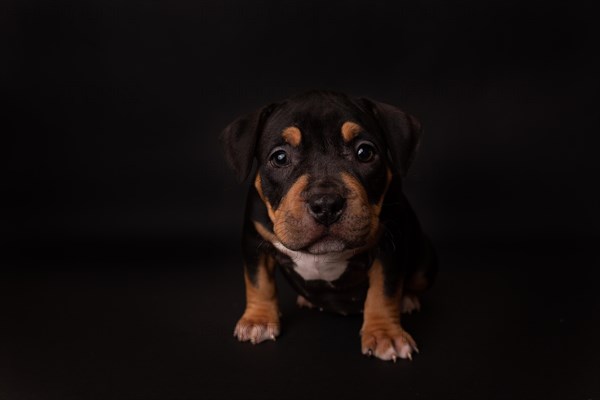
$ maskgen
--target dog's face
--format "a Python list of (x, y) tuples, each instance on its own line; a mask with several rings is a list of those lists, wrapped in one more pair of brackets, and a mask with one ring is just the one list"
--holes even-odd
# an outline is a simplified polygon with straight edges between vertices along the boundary
[(226, 128), (223, 136), (227, 157), (241, 179), (249, 174), (254, 158), (259, 162), (254, 184), (267, 209), (275, 238), (288, 249), (318, 254), (355, 249), (369, 244), (376, 236), (379, 226), (379, 214), (389, 185), (394, 175), (405, 173), (418, 143), (419, 124), (411, 117), (394, 107), (364, 99), (352, 99), (343, 95), (327, 92), (312, 92), (275, 105), (268, 106), (247, 117), (239, 119)]

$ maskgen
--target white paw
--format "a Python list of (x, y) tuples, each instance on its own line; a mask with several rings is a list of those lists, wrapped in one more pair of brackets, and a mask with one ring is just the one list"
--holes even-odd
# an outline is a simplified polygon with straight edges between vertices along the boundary
[(415, 342), (409, 334), (400, 327), (394, 326), (387, 329), (380, 329), (376, 330), (364, 329), (361, 333), (362, 353), (369, 356), (374, 356), (382, 360), (390, 360), (395, 361), (399, 358), (412, 360), (412, 351), (418, 352)]
[(234, 335), (240, 342), (249, 341), (253, 344), (257, 344), (267, 340), (276, 340), (276, 338), (280, 332), (279, 322), (264, 322), (254, 321), (242, 318), (237, 324), (234, 330)]

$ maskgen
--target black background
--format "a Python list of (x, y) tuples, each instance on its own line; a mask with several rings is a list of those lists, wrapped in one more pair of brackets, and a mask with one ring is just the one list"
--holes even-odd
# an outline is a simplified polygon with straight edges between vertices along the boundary
[[(600, 397), (599, 299), (597, 294), (598, 184), (598, 17), (591, 2), (495, 1), (427, 2), (211, 1), (6, 1), (0, 6), (1, 90), (5, 105), (1, 124), (4, 171), (2, 194), (3, 269), (0, 278), (0, 399), (360, 398), (526, 398), (593, 399)], [(295, 308), (293, 294), (284, 282), (280, 285), (284, 332), (277, 342), (254, 346), (235, 342), (231, 333), (244, 305), (239, 239), (245, 190), (226, 167), (216, 138), (223, 127), (237, 116), (314, 87), (337, 90), (398, 105), (421, 121), (426, 131), (419, 154), (404, 187), (407, 194), (438, 249), (442, 268), (435, 288), (425, 296), (423, 312), (403, 319), (422, 351), (413, 362), (385, 363), (360, 356), (359, 317), (344, 318)]]

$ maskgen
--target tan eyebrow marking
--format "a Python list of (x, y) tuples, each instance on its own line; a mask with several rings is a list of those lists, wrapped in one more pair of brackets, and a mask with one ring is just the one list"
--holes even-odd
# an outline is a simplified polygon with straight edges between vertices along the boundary
[(351, 140), (359, 134), (362, 129), (359, 125), (353, 122), (349, 121), (347, 121), (342, 125), (341, 129), (341, 133), (343, 138), (346, 143), (350, 142)]
[(292, 126), (285, 128), (282, 133), (282, 136), (287, 143), (294, 147), (296, 147), (300, 144), (302, 136), (301, 132), (297, 127)]

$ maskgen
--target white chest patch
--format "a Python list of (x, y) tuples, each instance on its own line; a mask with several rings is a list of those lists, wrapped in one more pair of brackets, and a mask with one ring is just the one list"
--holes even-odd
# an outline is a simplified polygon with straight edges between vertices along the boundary
[(317, 280), (334, 281), (340, 277), (348, 267), (348, 260), (354, 253), (351, 249), (343, 252), (331, 253), (317, 255), (288, 249), (279, 242), (275, 242), (274, 245), (277, 249), (291, 258), (295, 265), (294, 270), (306, 280)]

